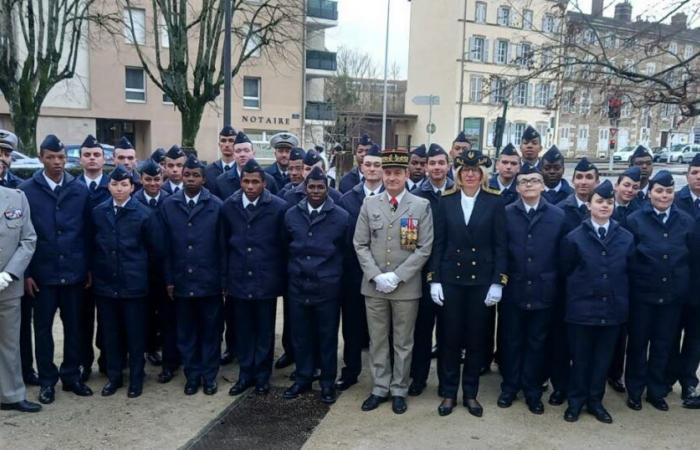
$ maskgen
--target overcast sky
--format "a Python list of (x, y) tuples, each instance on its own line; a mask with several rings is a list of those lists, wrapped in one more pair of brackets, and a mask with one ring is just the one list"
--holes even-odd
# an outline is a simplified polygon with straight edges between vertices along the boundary
[[(329, 31), (327, 39), (328, 50), (335, 50), (341, 45), (363, 51), (370, 54), (379, 68), (383, 71), (387, 0), (339, 0), (339, 26)], [(391, 9), (389, 59), (390, 68), (395, 61), (400, 67), (403, 78), (407, 74), (410, 14), (410, 3), (406, 0), (391, 0)], [(640, 15), (651, 20), (662, 17), (666, 8), (680, 0), (630, 0), (633, 6), (633, 19)], [(591, 0), (569, 0), (574, 10), (576, 3), (582, 12), (590, 12)], [(622, 0), (605, 0), (605, 16), (612, 16), (614, 12), (614, 5)], [(692, 0), (689, 9), (697, 11), (700, 0)], [(454, 0), (428, 0), (432, 1), (456, 1)], [(698, 26), (698, 20), (693, 21)]]

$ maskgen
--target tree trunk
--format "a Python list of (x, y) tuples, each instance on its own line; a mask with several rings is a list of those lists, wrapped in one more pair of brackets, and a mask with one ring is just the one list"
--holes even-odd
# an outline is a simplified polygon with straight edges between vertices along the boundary
[(22, 152), (30, 156), (37, 156), (37, 138), (36, 140), (37, 125), (40, 111), (33, 99), (17, 99), (14, 101), (9, 101), (11, 119), (14, 125), (14, 131), (21, 143)]
[(200, 126), (203, 113), (204, 105), (194, 104), (196, 105), (189, 105), (188, 110), (180, 110), (181, 118), (181, 146), (187, 148), (195, 148), (196, 139)]

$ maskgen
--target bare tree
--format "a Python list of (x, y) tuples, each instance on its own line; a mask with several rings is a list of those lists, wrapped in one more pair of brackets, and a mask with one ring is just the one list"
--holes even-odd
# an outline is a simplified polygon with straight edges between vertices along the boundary
[[(152, 29), (156, 30), (153, 48), (138, 43), (131, 9), (133, 0), (124, 0), (128, 9), (126, 25), (131, 32), (137, 53), (147, 75), (160, 90), (169, 97), (181, 115), (181, 141), (183, 146), (194, 147), (205, 106), (220, 95), (226, 75), (223, 71), (224, 0), (204, 0), (196, 2), (185, 0), (151, 0), (153, 14)], [(281, 64), (287, 63), (301, 52), (302, 31), (301, 24), (304, 17), (303, 2), (298, 0), (262, 0), (255, 2), (240, 0), (232, 0), (232, 27), (233, 39), (237, 44), (232, 59), (232, 72), (230, 76), (235, 77), (246, 62), (258, 56), (276, 60)], [(162, 40), (161, 33), (167, 37), (167, 47)]]
[(0, 90), (8, 103), (12, 122), (26, 152), (36, 155), (36, 129), (41, 107), (51, 89), (61, 82), (74, 77), (81, 45), (85, 43), (89, 23), (101, 27), (108, 27), (114, 24), (116, 19), (113, 15), (101, 13), (95, 0), (0, 0)]

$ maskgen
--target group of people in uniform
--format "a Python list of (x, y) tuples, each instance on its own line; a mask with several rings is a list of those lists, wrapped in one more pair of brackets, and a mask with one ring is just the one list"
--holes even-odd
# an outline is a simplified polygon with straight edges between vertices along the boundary
[[(177, 146), (157, 150), (139, 165), (133, 144), (123, 137), (115, 148), (116, 168), (106, 174), (103, 146), (89, 135), (80, 147), (81, 176), (67, 173), (65, 147), (55, 135), (47, 135), (39, 149), (44, 168), (23, 182), (9, 171), (17, 137), (0, 130), (0, 200), (3, 212), (0, 239), (0, 394), (3, 409), (36, 412), (42, 407), (26, 399), (25, 383), (39, 385), (39, 403), (52, 404), (59, 379), (63, 390), (82, 397), (94, 394), (87, 384), (94, 363), (93, 342), (99, 348), (98, 367), (108, 378), (100, 393), (110, 397), (123, 387), (128, 367), (128, 397), (136, 398), (143, 392), (145, 358), (162, 368), (157, 381), (169, 383), (181, 366), (185, 377), (184, 394), (216, 394), (219, 368), (237, 358), (240, 371), (228, 394), (269, 393), (272, 370), (296, 365), (283, 398), (296, 399), (319, 381), (320, 401), (329, 404), (357, 382), (363, 368), (362, 351), (368, 347), (372, 388), (361, 409), (370, 412), (389, 400), (394, 414), (407, 411), (407, 397), (421, 395), (427, 387), (432, 358), (437, 354), (439, 416), (453, 413), (461, 385), (463, 405), (475, 417), (484, 414), (478, 398), (480, 379), (496, 361), (502, 380), (497, 407), (510, 408), (521, 392), (531, 413), (544, 414), (543, 395), (551, 383), (550, 405), (568, 404), (563, 419), (574, 423), (584, 409), (605, 424), (614, 420), (602, 404), (606, 386), (627, 394), (627, 407), (640, 411), (643, 394), (654, 409), (668, 410), (665, 398), (679, 381), (684, 407), (700, 409), (697, 372), (700, 355), (700, 156), (688, 164), (687, 186), (675, 193), (674, 177), (666, 169), (653, 173), (652, 155), (641, 145), (615, 182), (601, 181), (599, 171), (586, 157), (579, 160), (568, 183), (563, 155), (554, 145), (544, 153), (538, 131), (528, 126), (517, 147), (509, 143), (496, 158), (494, 174), (488, 172), (493, 162), (460, 133), (447, 151), (437, 144), (407, 150), (382, 150), (364, 134), (353, 151), (357, 166), (338, 180), (329, 176), (327, 162), (318, 150), (303, 150), (293, 133), (278, 133), (270, 139), (276, 162), (264, 169), (255, 159), (255, 147), (244, 133), (227, 126), (219, 132), (219, 159), (207, 165)], [(52, 328), (57, 310), (63, 325), (63, 361), (55, 366)], [(276, 308), (283, 297), (283, 354), (274, 362)], [(342, 368), (338, 376), (338, 329), (343, 328)], [(38, 373), (33, 371), (32, 327)]]

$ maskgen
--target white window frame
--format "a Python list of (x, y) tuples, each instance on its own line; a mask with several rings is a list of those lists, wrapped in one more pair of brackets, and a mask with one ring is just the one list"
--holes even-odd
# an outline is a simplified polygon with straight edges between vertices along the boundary
[[(243, 109), (252, 109), (257, 110), (261, 109), (261, 87), (262, 81), (261, 77), (244, 77), (243, 82)], [(245, 96), (245, 88), (246, 80), (257, 80), (257, 96)], [(246, 104), (247, 101), (257, 101), (257, 106), (247, 105)]]
[(469, 101), (473, 103), (481, 103), (483, 100), (483, 77), (476, 75), (470, 75), (470, 88)]
[[(124, 33), (125, 43), (131, 44), (145, 45), (146, 37), (146, 10), (142, 8), (123, 8)], [(133, 35), (132, 34), (131, 27), (132, 21), (135, 29)], [(142, 20), (140, 24), (138, 20)]]
[[(125, 82), (124, 86), (125, 90), (125, 101), (129, 103), (146, 103), (147, 99), (146, 93), (147, 85), (145, 70), (141, 67), (125, 66), (124, 77)], [(131, 88), (127, 87), (126, 83), (127, 81), (127, 71), (130, 70), (141, 71), (143, 82), (143, 89)], [(143, 99), (131, 99), (127, 98), (128, 93), (143, 93)]]
[(514, 102), (516, 106), (526, 106), (528, 102), (528, 98), (529, 94), (528, 90), (529, 88), (529, 83), (525, 82), (521, 82), (516, 85), (514, 92)]
[(472, 44), (470, 50), (470, 59), (474, 61), (479, 61), (484, 62), (485, 50), (486, 39), (481, 36), (472, 36)]
[(509, 42), (506, 40), (500, 39), (496, 39), (496, 45), (494, 57), (494, 62), (497, 64), (504, 65), (508, 64)]
[(555, 19), (553, 15), (549, 14), (544, 14), (542, 20), (542, 32), (547, 33), (553, 33), (555, 28), (554, 23), (555, 25)]
[(259, 45), (261, 41), (261, 36), (259, 32), (261, 25), (256, 23), (246, 23), (249, 30), (250, 36), (249, 40), (246, 41), (247, 43), (245, 51), (246, 54), (251, 54), (251, 57), (257, 58), (261, 56), (261, 49), (260, 47), (250, 53), (252, 49)]
[(693, 56), (694, 52), (694, 49), (692, 45), (688, 44), (687, 43), (684, 49), (684, 59), (689, 59)]
[(508, 6), (502, 5), (498, 7), (497, 14), (497, 24), (501, 26), (506, 26), (506, 27), (510, 26), (511, 22), (511, 8)]
[(491, 102), (494, 104), (501, 104), (507, 97), (507, 83), (506, 79), (502, 78), (497, 78), (493, 80), (493, 87), (491, 95)]
[(525, 30), (532, 30), (533, 28), (534, 18), (534, 14), (532, 10), (528, 9), (524, 9), (523, 12), (523, 17), (522, 28)]
[(169, 37), (167, 27), (165, 23), (165, 19), (161, 12), (158, 19), (158, 29), (160, 45), (163, 48), (169, 48)]
[(487, 19), (487, 3), (478, 0), (475, 4), (475, 23), (486, 23)]

